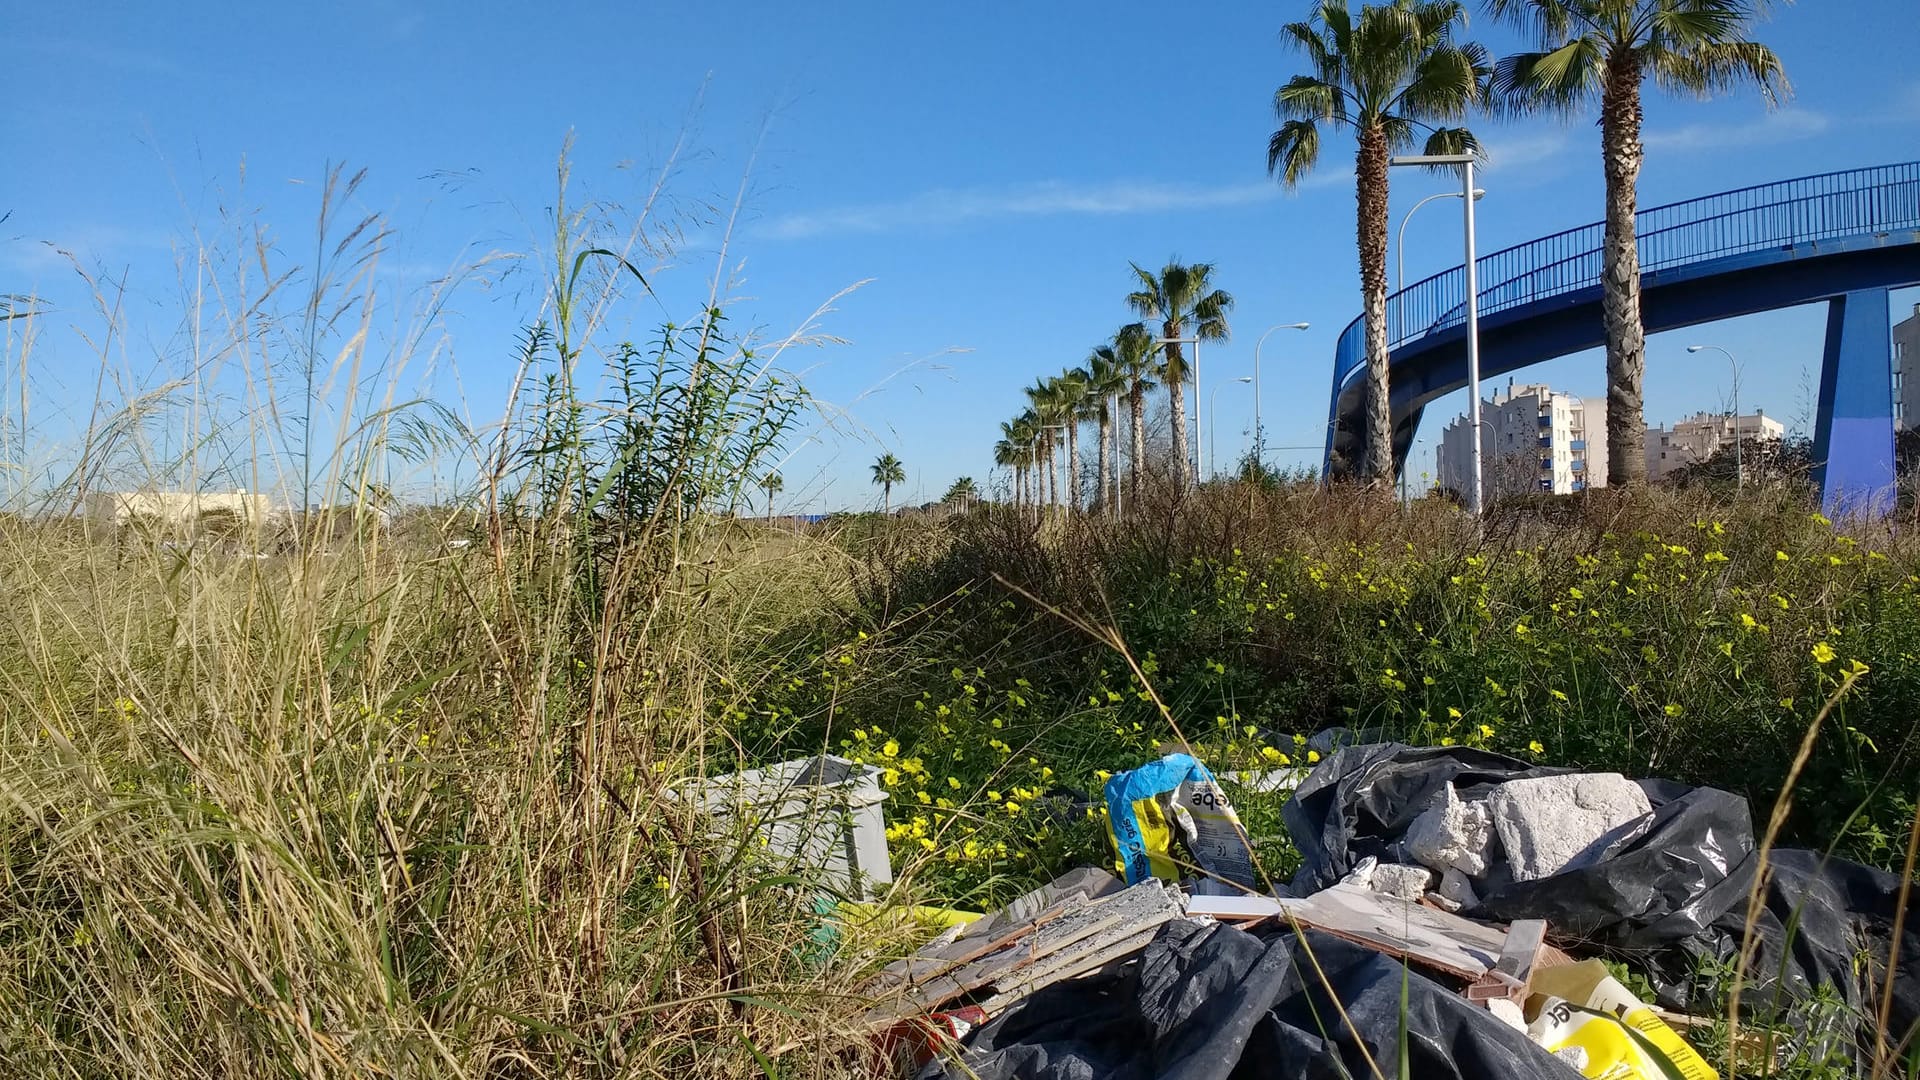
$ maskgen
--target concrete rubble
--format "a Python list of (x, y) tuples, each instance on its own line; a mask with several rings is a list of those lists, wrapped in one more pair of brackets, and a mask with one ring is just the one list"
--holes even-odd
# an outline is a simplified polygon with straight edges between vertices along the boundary
[(1451, 783), (1447, 782), (1409, 828), (1402, 844), (1404, 853), (1410, 860), (1442, 873), (1452, 869), (1469, 878), (1485, 874), (1488, 867), (1495, 833), (1484, 802), (1463, 802)]
[(1652, 807), (1642, 787), (1616, 773), (1588, 773), (1507, 781), (1495, 788), (1485, 803), (1515, 881), (1532, 881), (1596, 861), (1611, 844), (1637, 836), (1647, 826)]

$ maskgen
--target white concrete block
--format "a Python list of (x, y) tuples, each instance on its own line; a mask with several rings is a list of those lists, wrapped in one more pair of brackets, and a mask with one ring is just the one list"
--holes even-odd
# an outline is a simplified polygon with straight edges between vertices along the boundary
[(1486, 804), (1516, 881), (1534, 880), (1583, 865), (1615, 841), (1631, 837), (1645, 828), (1652, 808), (1642, 788), (1617, 773), (1593, 773), (1510, 781), (1495, 788)]
[(1478, 876), (1486, 871), (1494, 834), (1485, 804), (1463, 802), (1449, 782), (1436, 794), (1426, 810), (1413, 821), (1404, 838), (1403, 849), (1407, 857), (1438, 872), (1455, 869), (1468, 876)]
[(1384, 863), (1375, 867), (1372, 873), (1370, 887), (1376, 892), (1412, 902), (1418, 902), (1433, 882), (1433, 874), (1427, 867), (1402, 864)]

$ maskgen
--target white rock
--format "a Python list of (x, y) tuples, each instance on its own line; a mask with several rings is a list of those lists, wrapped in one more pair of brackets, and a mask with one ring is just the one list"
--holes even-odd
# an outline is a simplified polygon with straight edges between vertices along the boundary
[(1468, 876), (1477, 876), (1486, 872), (1493, 835), (1487, 809), (1483, 804), (1462, 802), (1450, 781), (1433, 798), (1428, 807), (1410, 825), (1402, 844), (1406, 856), (1438, 872), (1457, 870)]
[(1494, 998), (1485, 1002), (1487, 1010), (1494, 1018), (1523, 1033), (1529, 1029), (1521, 1006), (1510, 1000), (1503, 998)]
[(1424, 899), (1431, 905), (1449, 913), (1458, 913), (1461, 909), (1461, 905), (1436, 892), (1430, 892), (1425, 895)]
[(1340, 883), (1365, 888), (1372, 888), (1373, 875), (1378, 865), (1378, 859), (1373, 856), (1365, 856), (1342, 878)]
[(1370, 884), (1373, 891), (1412, 902), (1419, 901), (1433, 880), (1433, 873), (1425, 867), (1402, 864), (1384, 863), (1376, 866), (1373, 871)]
[(1454, 910), (1478, 905), (1479, 899), (1468, 877), (1457, 868), (1449, 867), (1442, 874), (1436, 893), (1454, 905)]
[(1489, 798), (1487, 807), (1516, 881), (1531, 881), (1583, 865), (1616, 841), (1632, 837), (1645, 828), (1652, 808), (1642, 788), (1616, 773), (1594, 773), (1516, 780), (1498, 786)]

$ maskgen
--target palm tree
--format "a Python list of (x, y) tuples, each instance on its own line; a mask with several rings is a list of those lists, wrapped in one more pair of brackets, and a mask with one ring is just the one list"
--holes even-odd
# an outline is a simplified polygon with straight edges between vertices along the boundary
[(1113, 433), (1116, 398), (1127, 390), (1127, 374), (1121, 367), (1115, 347), (1109, 343), (1093, 348), (1085, 367), (1081, 371), (1088, 390), (1083, 416), (1098, 423), (1098, 509), (1111, 514), (1113, 505), (1114, 483), (1112, 464), (1115, 458)]
[(960, 501), (963, 512), (978, 496), (978, 490), (975, 481), (969, 476), (962, 476), (955, 480), (944, 495), (942, 501), (947, 502)]
[(1116, 334), (1113, 345), (1117, 366), (1127, 381), (1126, 393), (1129, 409), (1131, 476), (1130, 493), (1136, 506), (1143, 493), (1143, 473), (1145, 458), (1144, 412), (1144, 393), (1155, 388), (1152, 378), (1155, 372), (1154, 356), (1158, 353), (1151, 334), (1142, 322), (1124, 325)]
[(872, 481), (875, 485), (883, 487), (883, 513), (890, 514), (890, 494), (892, 485), (905, 482), (905, 473), (901, 462), (893, 453), (887, 453), (876, 459), (871, 468)]
[(1032, 411), (1028, 410), (1019, 415), (1005, 429), (1009, 440), (1019, 453), (1019, 468), (1017, 474), (1025, 493), (1025, 503), (1037, 509), (1042, 503), (1042, 494), (1038, 487), (1039, 478), (1035, 472), (1039, 457), (1039, 434), (1038, 421)]
[(1751, 23), (1768, 11), (1768, 0), (1486, 0), (1491, 14), (1535, 36), (1542, 51), (1520, 53), (1499, 61), (1493, 83), (1497, 106), (1510, 111), (1574, 113), (1599, 104), (1606, 205), (1601, 282), (1607, 361), (1609, 485), (1639, 484), (1646, 480), (1644, 400), (1645, 349), (1640, 307), (1640, 274), (1635, 227), (1637, 178), (1643, 161), (1641, 86), (1650, 74), (1662, 88), (1705, 96), (1743, 84), (1757, 85), (1770, 104), (1788, 91), (1783, 66), (1771, 49), (1743, 37)]
[(1292, 188), (1317, 164), (1323, 125), (1353, 128), (1357, 144), (1355, 167), (1359, 261), (1365, 324), (1367, 366), (1367, 473), (1378, 483), (1390, 478), (1393, 468), (1386, 311), (1389, 180), (1390, 155), (1413, 144), (1419, 130), (1426, 130), (1426, 154), (1478, 152), (1478, 142), (1467, 129), (1435, 125), (1460, 119), (1483, 98), (1492, 69), (1483, 46), (1453, 41), (1454, 28), (1465, 20), (1460, 0), (1398, 0), (1382, 6), (1363, 5), (1356, 19), (1345, 0), (1320, 0), (1309, 21), (1288, 24), (1281, 33), (1306, 54), (1312, 73), (1295, 76), (1276, 92), (1273, 104), (1281, 126), (1269, 137), (1267, 169)]
[[(1162, 336), (1168, 339), (1227, 340), (1229, 330), (1226, 315), (1233, 305), (1232, 295), (1212, 287), (1212, 264), (1181, 265), (1174, 259), (1156, 275), (1136, 264), (1130, 264), (1142, 288), (1128, 295), (1128, 304), (1145, 320), (1161, 322)], [(1168, 391), (1172, 414), (1176, 486), (1183, 491), (1192, 485), (1192, 474), (1189, 468), (1189, 442), (1183, 389), (1186, 373), (1182, 343), (1171, 340), (1164, 345), (1164, 361), (1158, 371)]]
[(784, 480), (778, 472), (769, 472), (761, 479), (760, 484), (766, 493), (766, 515), (769, 520), (773, 519), (774, 496), (784, 489)]
[(1055, 378), (1036, 381), (1026, 392), (1034, 418), (1038, 443), (1044, 503), (1054, 506), (1060, 505), (1061, 497), (1059, 478), (1055, 473), (1055, 431), (1061, 424), (1060, 389)]
[(1067, 502), (1070, 512), (1077, 512), (1081, 509), (1078, 445), (1078, 433), (1088, 399), (1089, 389), (1086, 373), (1078, 369), (1069, 369), (1050, 381), (1053, 388), (1053, 398), (1057, 422), (1066, 429), (1066, 454)]
[(1046, 498), (1046, 474), (1039, 469), (1043, 447), (1043, 432), (1036, 411), (1029, 408), (1016, 417), (1010, 428), (1009, 437), (1023, 452), (1023, 467), (1026, 474), (1027, 501), (1037, 509), (1045, 504)]

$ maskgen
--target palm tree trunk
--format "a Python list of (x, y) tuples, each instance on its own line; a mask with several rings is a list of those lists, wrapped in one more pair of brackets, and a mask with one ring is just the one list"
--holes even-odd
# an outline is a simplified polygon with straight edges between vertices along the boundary
[(1390, 482), (1393, 469), (1392, 428), (1390, 406), (1388, 334), (1386, 320), (1389, 165), (1389, 147), (1385, 132), (1376, 126), (1361, 131), (1356, 165), (1358, 242), (1364, 312), (1368, 375), (1366, 391), (1367, 431), (1366, 475), (1376, 487)]
[(1046, 509), (1052, 509), (1055, 503), (1060, 502), (1060, 488), (1058, 477), (1054, 477), (1054, 434), (1047, 432), (1041, 438), (1041, 505)]
[(1112, 410), (1108, 404), (1103, 403), (1099, 421), (1098, 469), (1099, 473), (1098, 508), (1103, 513), (1110, 513), (1112, 505), (1112, 480), (1110, 471), (1112, 455)]
[(1143, 495), (1143, 471), (1145, 459), (1144, 420), (1144, 391), (1139, 378), (1131, 382), (1129, 397), (1131, 457), (1131, 503), (1137, 507)]
[[(1193, 485), (1194, 478), (1189, 455), (1190, 450), (1183, 382), (1184, 378), (1182, 345), (1177, 342), (1169, 342), (1166, 347), (1168, 351), (1165, 385), (1169, 396), (1174, 455), (1173, 474), (1176, 491), (1185, 492)], [(1172, 339), (1180, 336), (1180, 325), (1174, 322), (1166, 322), (1163, 328), (1163, 336)]]
[(1080, 488), (1080, 475), (1078, 469), (1077, 442), (1077, 433), (1080, 425), (1078, 419), (1069, 419), (1067, 426), (1067, 448), (1065, 461), (1067, 478), (1068, 504), (1070, 512), (1077, 512), (1081, 509)]
[(1645, 342), (1640, 306), (1640, 276), (1635, 225), (1637, 178), (1643, 159), (1640, 61), (1631, 51), (1622, 50), (1609, 59), (1602, 106), (1602, 132), (1606, 206), (1603, 265), (1603, 324), (1606, 336), (1608, 475), (1609, 486), (1639, 485), (1646, 481), (1644, 404)]
[(891, 482), (883, 483), (883, 515), (890, 515), (890, 496)]

